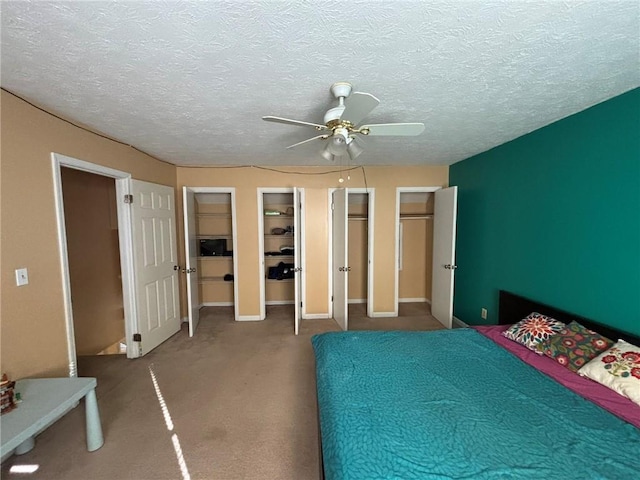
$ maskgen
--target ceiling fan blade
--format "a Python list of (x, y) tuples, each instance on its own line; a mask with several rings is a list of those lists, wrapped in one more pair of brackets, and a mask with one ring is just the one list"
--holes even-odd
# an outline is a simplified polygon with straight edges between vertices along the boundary
[(328, 135), (318, 135), (320, 136), (313, 137), (311, 138), (286, 147), (288, 149), (293, 148), (311, 141), (319, 139), (324, 139), (328, 138)]
[(328, 128), (324, 125), (323, 125), (302, 121), (295, 120), (272, 116), (263, 116), (262, 119), (266, 121), (291, 125), (302, 126), (310, 126), (314, 127), (319, 130), (325, 130)]
[(379, 104), (379, 100), (374, 96), (368, 93), (354, 92), (345, 100), (345, 108), (340, 118), (340, 119), (349, 121), (352, 125), (356, 125), (364, 118)]
[(359, 128), (360, 131), (368, 130), (368, 136), (416, 136), (421, 134), (425, 129), (424, 123), (391, 123), (389, 124), (378, 124), (366, 125)]

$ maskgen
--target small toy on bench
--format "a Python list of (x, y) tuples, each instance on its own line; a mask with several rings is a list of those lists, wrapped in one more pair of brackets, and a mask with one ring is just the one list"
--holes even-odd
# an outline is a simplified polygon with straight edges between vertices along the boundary
[(2, 377), (0, 381), (0, 414), (5, 414), (17, 407), (17, 403), (14, 394), (15, 381), (10, 381), (6, 374), (2, 374)]

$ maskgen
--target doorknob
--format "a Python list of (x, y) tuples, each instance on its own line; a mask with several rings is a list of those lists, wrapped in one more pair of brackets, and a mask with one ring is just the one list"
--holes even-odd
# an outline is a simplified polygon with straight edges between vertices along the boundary
[(194, 273), (196, 272), (196, 268), (194, 267), (193, 267), (189, 269), (188, 272), (189, 273)]
[(457, 265), (446, 264), (445, 266), (444, 264), (444, 268), (447, 269), (454, 270), (458, 268)]

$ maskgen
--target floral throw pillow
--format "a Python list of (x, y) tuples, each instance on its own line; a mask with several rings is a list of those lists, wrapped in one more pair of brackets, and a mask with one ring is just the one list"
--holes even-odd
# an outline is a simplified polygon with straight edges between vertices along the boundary
[(543, 341), (537, 344), (536, 348), (547, 356), (555, 360), (562, 365), (575, 372), (597, 355), (613, 346), (614, 342), (592, 331), (575, 321), (572, 321), (554, 335)]
[(640, 405), (640, 348), (623, 340), (619, 340), (613, 346), (596, 357), (584, 366), (578, 370), (578, 374), (589, 378), (610, 388)]
[(542, 355), (542, 351), (536, 349), (537, 344), (547, 339), (565, 327), (565, 324), (550, 317), (540, 314), (536, 312), (532, 312), (524, 319), (508, 328), (503, 334), (506, 337), (523, 345), (537, 353)]

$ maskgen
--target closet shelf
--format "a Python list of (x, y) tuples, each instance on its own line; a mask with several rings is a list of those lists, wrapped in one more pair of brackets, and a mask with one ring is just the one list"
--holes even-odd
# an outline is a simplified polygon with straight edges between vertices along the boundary
[(288, 278), (279, 280), (266, 278), (266, 282), (269, 283), (286, 283), (293, 282), (294, 280), (294, 278)]
[(233, 255), (215, 255), (213, 256), (199, 256), (197, 260), (208, 261), (233, 260)]
[(410, 220), (427, 219), (431, 219), (433, 218), (433, 214), (400, 214), (400, 219), (403, 220)]
[(210, 218), (224, 218), (228, 219), (232, 217), (233, 216), (229, 213), (198, 213), (197, 212), (196, 217), (205, 218), (209, 217)]
[(267, 219), (279, 219), (283, 218), (292, 219), (295, 217), (292, 215), (281, 214), (279, 215), (264, 215), (264, 218)]
[(232, 281), (226, 281), (224, 280), (224, 276), (207, 276), (205, 277), (200, 277), (199, 282), (200, 283), (221, 282), (232, 284), (234, 282)]
[(197, 239), (228, 239), (232, 238), (232, 235), (224, 234), (201, 234), (196, 236)]
[(265, 234), (264, 237), (267, 238), (271, 239), (272, 238), (284, 238), (293, 239), (295, 235), (291, 234), (284, 234), (280, 235), (270, 234)]

